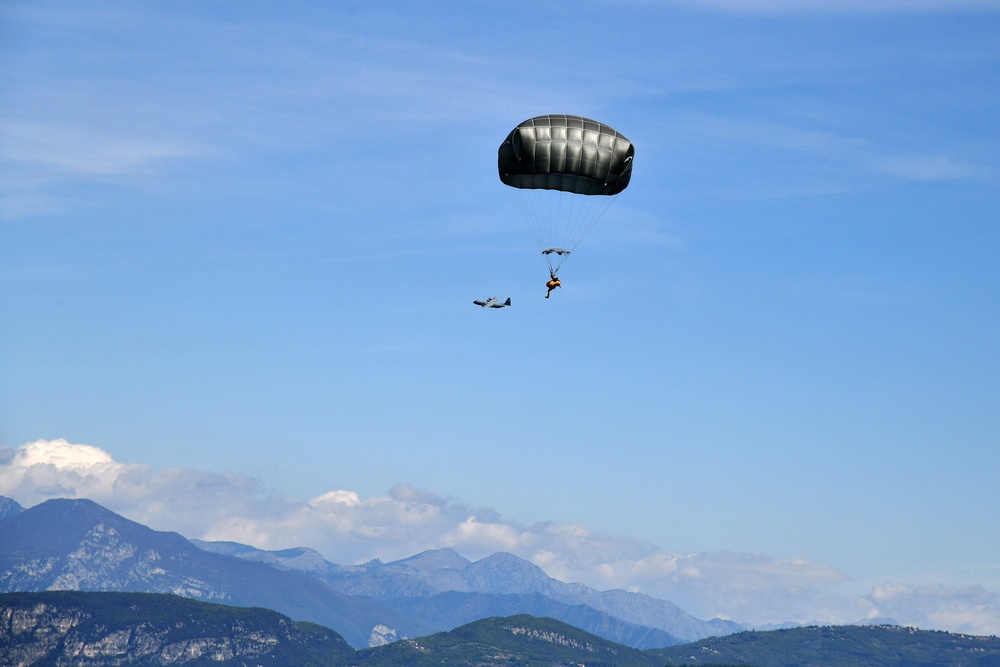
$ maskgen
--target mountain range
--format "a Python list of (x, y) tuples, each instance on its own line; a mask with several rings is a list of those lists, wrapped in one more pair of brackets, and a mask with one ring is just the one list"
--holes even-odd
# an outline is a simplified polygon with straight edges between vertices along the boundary
[(675, 665), (770, 667), (1000, 667), (1000, 637), (981, 637), (892, 626), (813, 626), (787, 630), (747, 631), (668, 648), (640, 650), (611, 642), (555, 619), (521, 615), (481, 619), (448, 631), (355, 651), (335, 630), (289, 618), (269, 609), (236, 607), (197, 601), (169, 594), (51, 591), (47, 592), (0, 594), (0, 665), (81, 667), (142, 666), (311, 667), (556, 667), (667, 667)]
[(0, 594), (0, 665), (63, 665), (67, 667), (106, 667), (112, 665), (204, 665), (278, 667), (386, 667), (395, 665), (449, 667), (495, 667), (508, 666), (601, 665), (605, 667), (659, 667), (662, 661), (641, 651), (608, 641), (558, 621), (524, 615), (480, 620), (452, 631), (356, 651), (334, 631), (310, 623), (296, 622), (271, 610), (217, 605), (164, 594), (59, 592)]
[(62, 590), (169, 593), (202, 601), (273, 609), (297, 620), (311, 621), (337, 630), (354, 647), (369, 645), (374, 627), (392, 628), (398, 636), (418, 636), (433, 631), (428, 627), (381, 604), (342, 594), (303, 572), (280, 570), (271, 566), (201, 550), (177, 533), (156, 531), (124, 518), (91, 501), (54, 499), (22, 511), (8, 511), (6, 518), (0, 519), (0, 593)]
[(621, 590), (599, 591), (581, 584), (568, 584), (549, 577), (537, 566), (512, 554), (500, 552), (474, 562), (449, 549), (430, 550), (403, 560), (386, 563), (376, 560), (359, 565), (347, 566), (330, 563), (314, 550), (302, 548), (279, 551), (266, 551), (231, 542), (191, 541), (204, 549), (258, 562), (264, 562), (283, 569), (309, 572), (343, 594), (379, 602), (408, 615), (420, 618), (438, 630), (445, 630), (481, 618), (525, 613), (556, 618), (611, 640), (638, 648), (661, 647), (743, 630), (738, 624), (717, 619), (707, 622), (694, 618), (672, 603), (645, 595)]
[(581, 584), (567, 584), (548, 577), (540, 568), (511, 554), (499, 553), (474, 562), (449, 549), (430, 551), (387, 564), (377, 560), (359, 565), (336, 565), (308, 548), (270, 552), (235, 543), (188, 540), (176, 533), (156, 531), (118, 515), (89, 500), (52, 499), (26, 510), (10, 499), (0, 498), (0, 592), (62, 590), (170, 593), (203, 601), (270, 608), (297, 620), (314, 622), (337, 630), (355, 649), (451, 629), (481, 618), (522, 614), (552, 617), (606, 639), (636, 648), (663, 647), (742, 630), (737, 624), (718, 620), (708, 622), (693, 618), (669, 602), (626, 591), (597, 591)]

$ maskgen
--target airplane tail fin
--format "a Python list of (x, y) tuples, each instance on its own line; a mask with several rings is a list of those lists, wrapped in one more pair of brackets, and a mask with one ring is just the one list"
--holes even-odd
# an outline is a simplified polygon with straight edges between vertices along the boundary
[(511, 299), (512, 298), (508, 297), (505, 302), (504, 305), (509, 306), (511, 305)]

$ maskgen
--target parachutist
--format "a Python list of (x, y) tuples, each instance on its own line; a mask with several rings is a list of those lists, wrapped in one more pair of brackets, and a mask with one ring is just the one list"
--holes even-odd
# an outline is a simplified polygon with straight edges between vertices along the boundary
[(546, 284), (548, 291), (545, 298), (549, 298), (550, 295), (553, 290), (558, 287), (561, 287), (561, 283), (557, 276), (555, 275), (554, 271), (550, 270), (550, 280)]

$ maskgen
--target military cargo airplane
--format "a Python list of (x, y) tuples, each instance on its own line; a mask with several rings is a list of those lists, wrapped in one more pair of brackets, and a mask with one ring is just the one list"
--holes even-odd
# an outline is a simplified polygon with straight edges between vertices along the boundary
[(495, 296), (484, 300), (474, 300), (473, 303), (483, 308), (503, 308), (511, 306), (511, 299), (508, 297), (505, 302), (499, 302), (499, 297)]

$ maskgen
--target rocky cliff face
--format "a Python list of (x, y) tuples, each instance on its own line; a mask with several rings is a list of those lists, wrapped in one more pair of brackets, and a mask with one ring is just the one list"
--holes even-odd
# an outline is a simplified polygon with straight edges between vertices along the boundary
[(0, 665), (70, 665), (77, 667), (132, 665), (161, 665), (210, 663), (220, 665), (259, 665), (263, 667), (307, 663), (340, 664), (354, 652), (343, 639), (331, 631), (313, 626), (307, 633), (286, 617), (268, 610), (219, 607), (177, 597), (142, 594), (95, 594), (75, 592), (53, 592), (38, 594), (0, 594)]
[(118, 527), (104, 522), (98, 522), (83, 534), (78, 544), (65, 555), (42, 554), (15, 564), (0, 574), (0, 591), (55, 590), (136, 590), (171, 593), (204, 600), (225, 601), (231, 598), (225, 590), (188, 573), (176, 572), (171, 557), (154, 547), (141, 548), (126, 538)]

